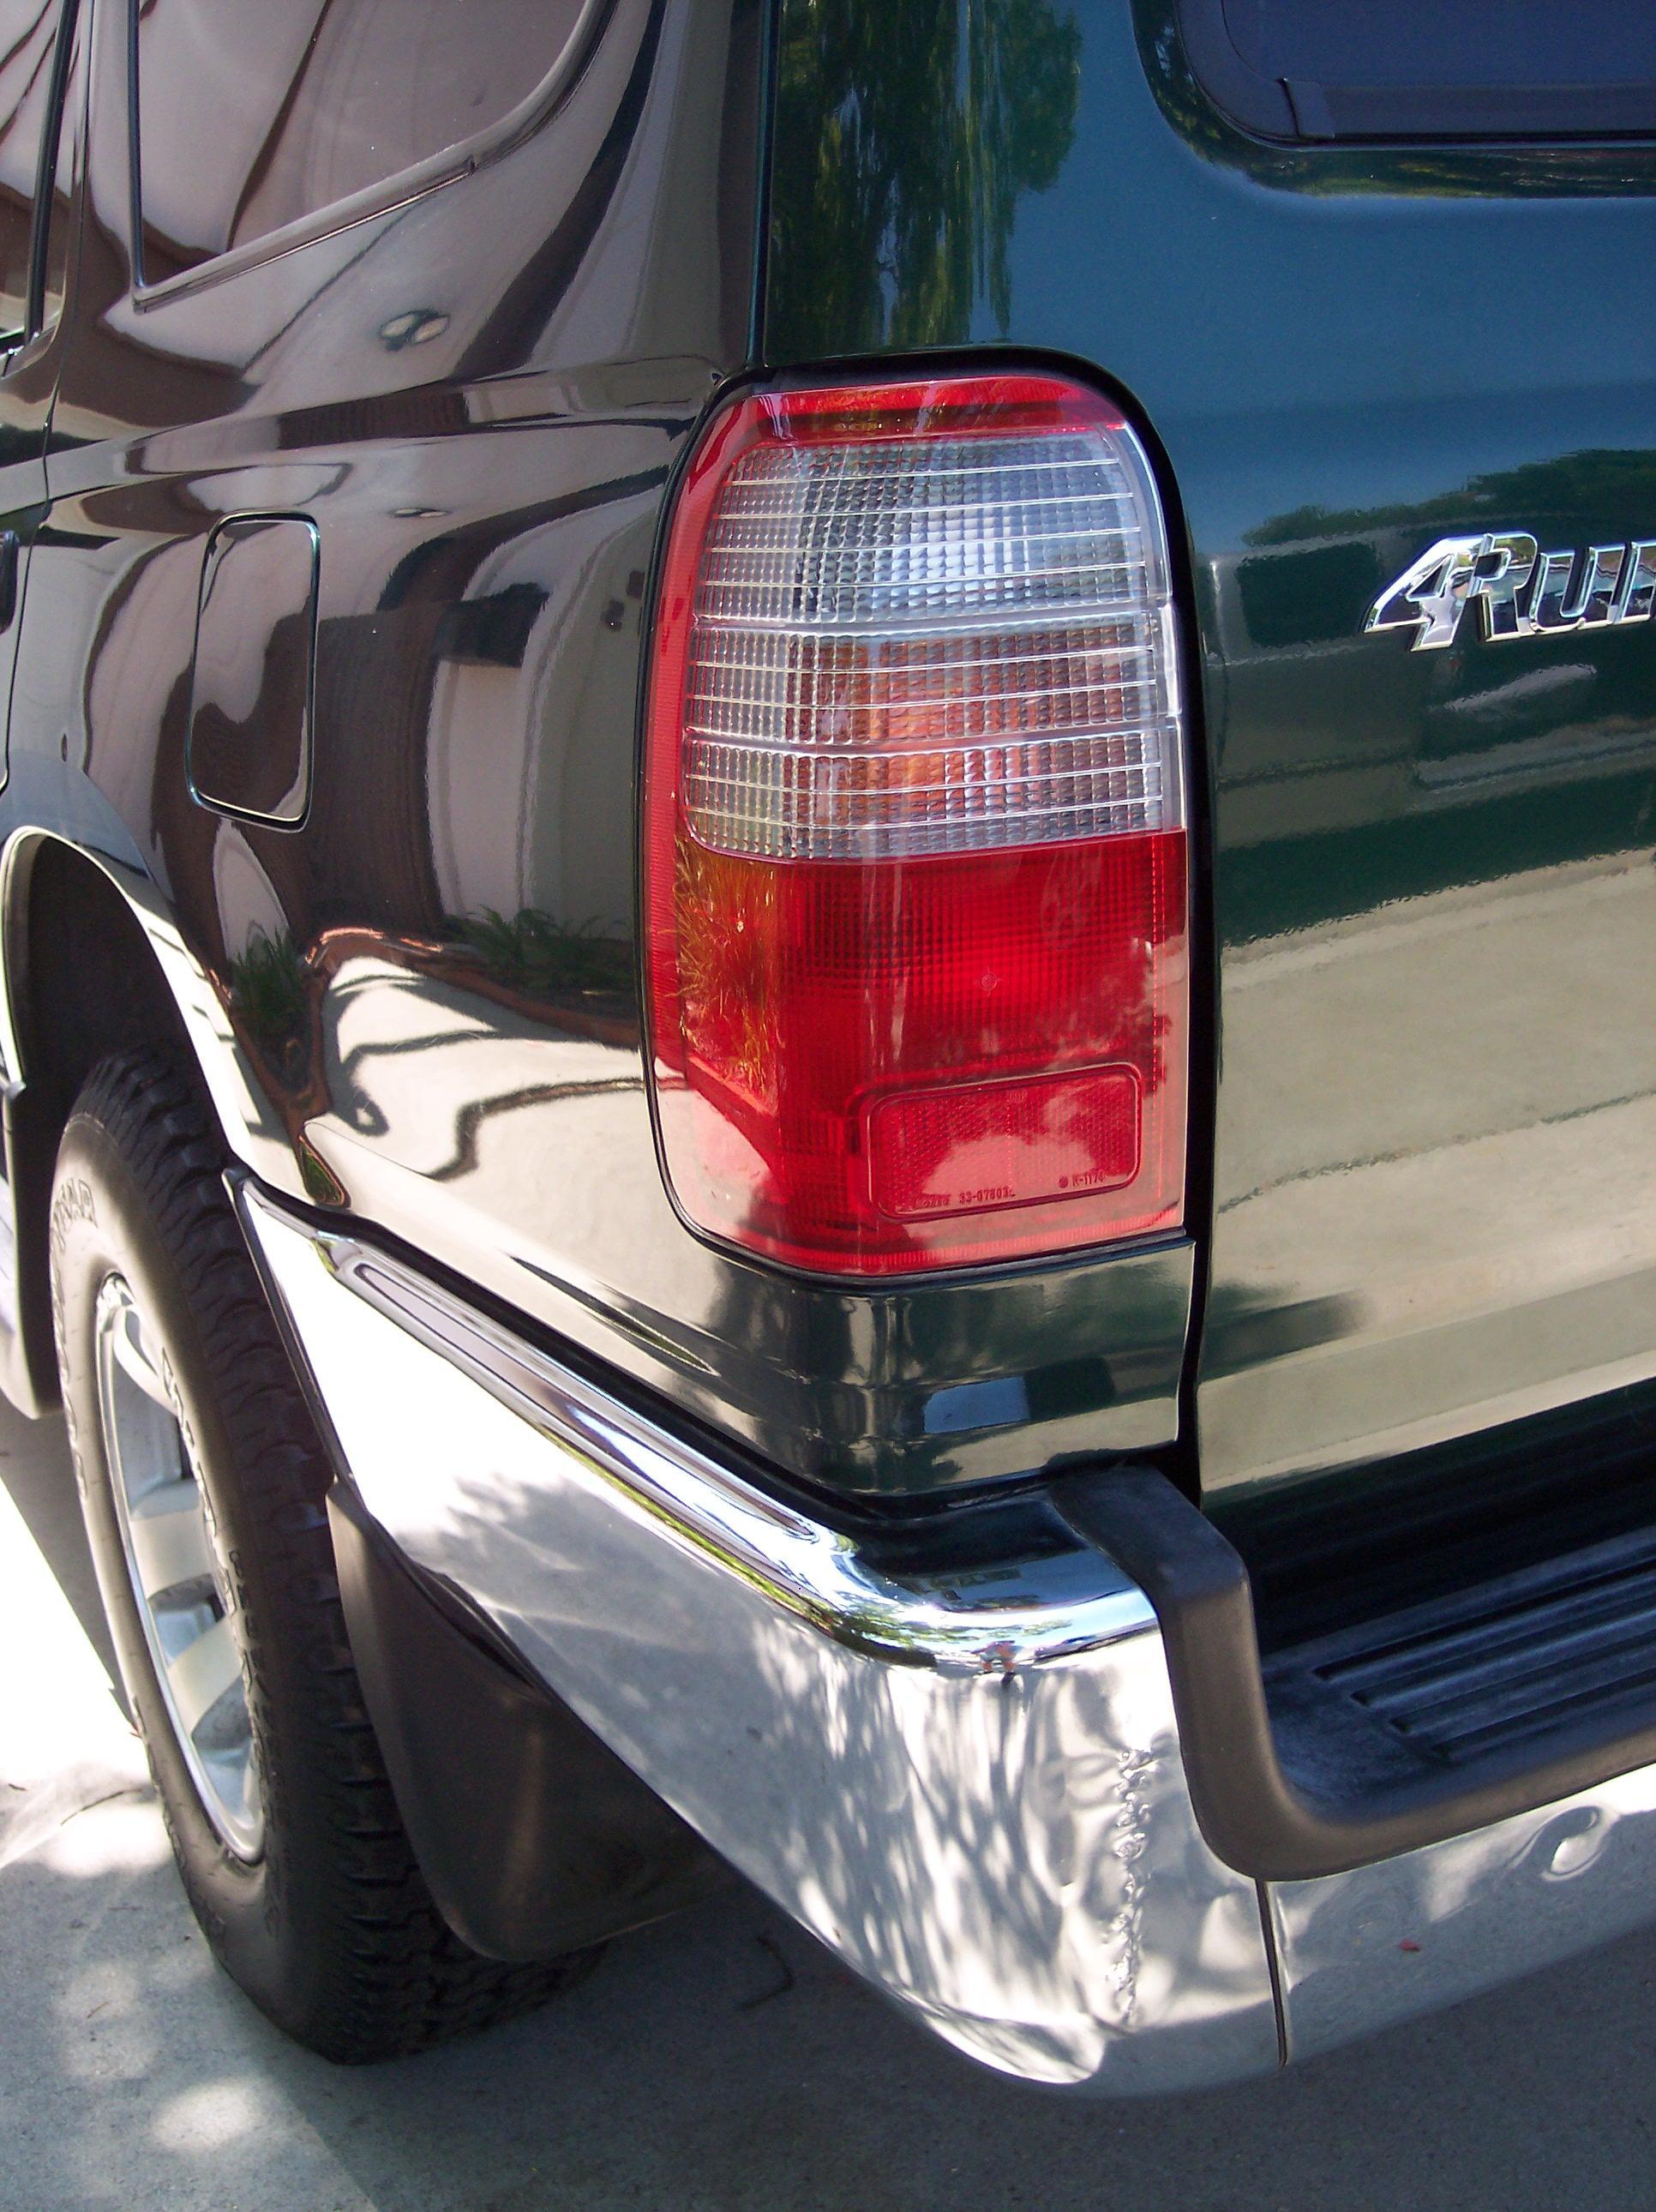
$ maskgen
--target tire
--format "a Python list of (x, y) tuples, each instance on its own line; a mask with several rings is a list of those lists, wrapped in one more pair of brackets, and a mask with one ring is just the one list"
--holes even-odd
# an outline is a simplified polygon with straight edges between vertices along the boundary
[(192, 1076), (165, 1056), (145, 1054), (105, 1062), (90, 1078), (70, 1118), (59, 1152), (51, 1219), (53, 1317), (69, 1432), (88, 1529), (111, 1631), (187, 1895), (217, 1960), (263, 2012), (299, 2042), (337, 2062), (366, 2062), (403, 2054), (523, 2011), (581, 1975), (593, 1954), (512, 1966), (479, 1956), (447, 1929), (432, 1900), (403, 1832), (351, 1660), (324, 1502), (331, 1473), (222, 1183), (222, 1155)]

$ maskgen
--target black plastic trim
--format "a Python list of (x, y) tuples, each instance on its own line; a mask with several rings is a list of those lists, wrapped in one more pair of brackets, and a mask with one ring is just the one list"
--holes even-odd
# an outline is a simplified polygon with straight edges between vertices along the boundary
[(349, 1482), (339, 1480), (328, 1495), (331, 1525), (353, 1654), (400, 1811), (425, 1880), (450, 1927), (476, 1952), (512, 1962), (556, 1957), (660, 1918), (711, 1893), (729, 1878), (722, 1861), (552, 1693), (494, 1648), (483, 1625), (468, 1620), (397, 1551)]
[(43, 328), (49, 233), (55, 210), (53, 193), (65, 112), (65, 96), (78, 28), (79, 0), (63, 0), (50, 68), (46, 106), (37, 156), (34, 209), (27, 270), (27, 331), (32, 337)]
[(1301, 134), (1286, 84), (1258, 73), (1237, 51), (1225, 20), (1222, 0), (1177, 0), (1178, 30), (1192, 70), (1209, 99), (1224, 113), (1258, 136), (1292, 141)]
[(1546, 1806), (1656, 1760), (1656, 1719), (1615, 1729), (1590, 1712), (1535, 1745), (1432, 1775), (1412, 1774), (1339, 1797), (1314, 1795), (1283, 1769), (1267, 1702), (1248, 1571), (1228, 1540), (1164, 1475), (1147, 1468), (1065, 1475), (1052, 1486), (1052, 1501), (1071, 1528), (1108, 1554), (1144, 1589), (1156, 1613), (1164, 1644), (1186, 1775), (1198, 1825), (1216, 1856), (1240, 1872), (1270, 1881), (1301, 1880), (1352, 1870)]
[(14, 1085), (6, 1090), (0, 1115), (3, 1128), (5, 1203), (11, 1207), (15, 1243), (15, 1328), (6, 1332), (0, 1352), (0, 1388), (14, 1407), (31, 1419), (58, 1411), (61, 1395), (52, 1322), (49, 1220), (52, 1182), (64, 1118), (46, 1107), (36, 1089)]

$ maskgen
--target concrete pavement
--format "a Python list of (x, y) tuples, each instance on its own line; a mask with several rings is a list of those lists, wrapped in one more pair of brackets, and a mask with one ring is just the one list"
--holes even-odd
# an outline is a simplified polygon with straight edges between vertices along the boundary
[(0, 1413), (0, 2212), (1647, 2212), (1656, 2198), (1651, 2041), (1656, 2014), (1656, 1939), (1642, 1937), (1268, 2083), (1154, 2105), (1079, 2104), (1013, 2087), (933, 2045), (747, 1890), (616, 1947), (586, 1984), (537, 2017), (423, 2058), (361, 2072), (340, 2071), (285, 2044), (217, 1973), (184, 1905), (136, 1746), (114, 1701), (59, 1428)]

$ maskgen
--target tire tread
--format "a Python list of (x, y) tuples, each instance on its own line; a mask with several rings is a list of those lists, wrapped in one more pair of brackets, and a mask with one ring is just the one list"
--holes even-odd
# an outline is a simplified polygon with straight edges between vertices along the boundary
[[(331, 1843), (322, 1896), (311, 1899), (319, 1992), (302, 2025), (283, 2022), (312, 2048), (340, 2063), (364, 2063), (409, 2053), (525, 2013), (585, 1972), (591, 1953), (525, 1965), (498, 1962), (475, 1953), (446, 1926), (420, 1872), (397, 1808), (351, 1656), (325, 1503), (331, 1471), (253, 1267), (224, 1185), (224, 1158), (196, 1081), (169, 1054), (152, 1051), (110, 1059), (94, 1069), (70, 1118), (93, 1121), (120, 1153), (153, 1218), (200, 1332), (220, 1412), (234, 1449), (240, 1482), (260, 1530), (257, 1603), (244, 1611), (252, 1675), (288, 1696), (304, 1746), (307, 1800), (301, 1817), (325, 1824)], [(164, 1790), (157, 1790), (192, 1904), (211, 1942), (213, 1909), (191, 1878)], [(267, 1811), (273, 1824), (297, 1814), (274, 1792)]]

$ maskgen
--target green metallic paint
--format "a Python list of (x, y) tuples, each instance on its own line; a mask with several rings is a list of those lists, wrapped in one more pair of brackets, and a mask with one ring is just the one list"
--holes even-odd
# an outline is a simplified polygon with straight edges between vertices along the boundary
[(1422, 653), (1361, 627), (1378, 589), (1439, 536), (1505, 526), (1558, 548), (1656, 537), (1656, 149), (1288, 149), (1249, 140), (1211, 108), (1186, 71), (1167, 0), (1066, 8), (1060, 0), (782, 0), (764, 350), (773, 367), (902, 350), (1012, 347), (1106, 375), (1160, 447), (1180, 508), (1195, 602), (1217, 977), (1214, 1126), (1195, 1135), (1214, 1172), (1205, 1318), (1194, 1365), (1202, 1482), (1216, 1500), (1318, 1469), (1356, 1467), (1645, 1384), (1656, 1371), (1656, 624), (1488, 647), (1470, 619), (1451, 650)]

